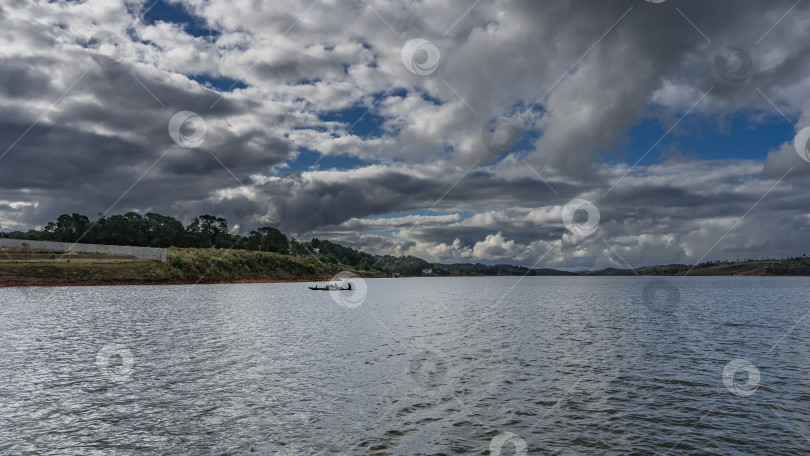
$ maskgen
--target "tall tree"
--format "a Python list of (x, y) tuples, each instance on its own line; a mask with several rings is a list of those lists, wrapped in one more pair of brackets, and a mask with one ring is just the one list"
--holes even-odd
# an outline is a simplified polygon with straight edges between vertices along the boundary
[(206, 214), (194, 218), (186, 229), (186, 233), (189, 246), (194, 247), (208, 248), (213, 247), (223, 248), (231, 247), (228, 243), (229, 237), (227, 222), (224, 218), (217, 217)]
[(251, 250), (259, 250), (271, 252), (276, 252), (286, 254), (290, 252), (290, 245), (286, 236), (276, 228), (268, 227), (261, 227), (254, 231), (251, 231), (247, 240), (247, 248)]
[(155, 213), (147, 213), (145, 217), (146, 226), (148, 237), (148, 245), (152, 247), (161, 247), (180, 246), (183, 240), (185, 229), (180, 221), (174, 218)]
[(63, 214), (58, 217), (54, 226), (53, 227), (53, 236), (55, 241), (62, 242), (76, 242), (87, 230), (90, 226), (90, 221), (86, 216), (75, 213), (70, 214), (72, 215)]

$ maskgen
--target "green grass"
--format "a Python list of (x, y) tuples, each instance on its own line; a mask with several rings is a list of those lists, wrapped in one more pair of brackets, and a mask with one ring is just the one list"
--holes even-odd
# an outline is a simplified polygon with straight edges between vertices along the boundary
[(327, 279), (342, 270), (334, 265), (324, 265), (312, 259), (274, 253), (242, 250), (226, 250), (185, 248), (181, 249), (169, 248), (167, 254), (167, 262), (173, 269), (179, 280), (196, 281), (202, 277), (202, 281), (217, 281), (259, 279), (287, 280), (298, 279)]
[(85, 258), (82, 254), (55, 260), (45, 259), (0, 262), (0, 283), (42, 283), (53, 284), (82, 282), (105, 283), (183, 283), (252, 280), (326, 280), (346, 268), (338, 265), (324, 265), (312, 259), (259, 251), (180, 248), (169, 248), (166, 263), (147, 261), (112, 261), (100, 259)]
[(5, 262), (0, 265), (0, 282), (25, 282), (66, 283), (79, 281), (102, 282), (136, 282), (140, 281), (153, 282), (170, 282), (173, 278), (173, 271), (166, 264), (153, 262), (117, 262), (113, 263), (71, 262), (64, 260), (58, 260), (47, 262)]

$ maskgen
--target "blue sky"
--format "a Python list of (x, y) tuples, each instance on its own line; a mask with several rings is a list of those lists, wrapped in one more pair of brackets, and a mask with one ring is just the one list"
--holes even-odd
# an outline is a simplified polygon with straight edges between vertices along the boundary
[(627, 132), (628, 140), (626, 145), (617, 147), (608, 153), (611, 159), (634, 163), (662, 137), (664, 138), (642, 163), (649, 164), (660, 160), (662, 155), (672, 150), (701, 159), (710, 160), (733, 159), (745, 159), (764, 160), (770, 150), (792, 140), (795, 135), (794, 125), (788, 123), (779, 115), (770, 115), (764, 122), (751, 120), (749, 113), (741, 112), (720, 120), (713, 116), (696, 116), (688, 121), (688, 131), (665, 135), (670, 126), (650, 118), (642, 119)]
[(190, 8), (179, 2), (174, 2), (163, 0), (149, 0), (143, 4), (144, 8), (144, 12), (140, 14), (146, 24), (153, 25), (158, 21), (171, 23), (179, 25), (189, 35), (195, 37), (200, 37), (212, 39), (219, 36), (219, 32), (216, 28), (209, 25), (205, 18), (195, 15)]

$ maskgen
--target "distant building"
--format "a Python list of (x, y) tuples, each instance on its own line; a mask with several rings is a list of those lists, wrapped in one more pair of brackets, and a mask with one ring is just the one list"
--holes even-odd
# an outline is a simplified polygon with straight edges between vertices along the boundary
[(314, 253), (318, 254), (320, 253), (320, 249), (318, 248), (314, 248)]
[(433, 273), (432, 268), (426, 268), (422, 270), (423, 275), (429, 275)]

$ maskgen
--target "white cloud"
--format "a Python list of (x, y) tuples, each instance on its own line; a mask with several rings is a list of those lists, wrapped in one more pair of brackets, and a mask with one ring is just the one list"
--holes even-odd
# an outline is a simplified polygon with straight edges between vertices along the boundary
[(489, 234), (484, 241), (478, 242), (473, 246), (473, 255), (475, 258), (492, 260), (511, 259), (513, 258), (518, 248), (515, 244), (515, 240), (506, 240), (499, 231), (497, 234)]

